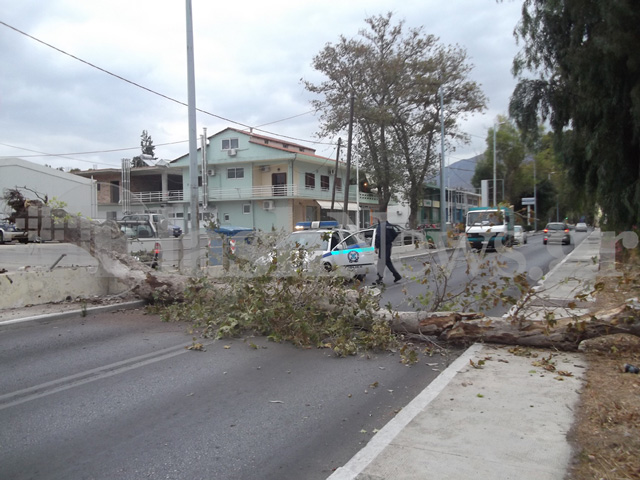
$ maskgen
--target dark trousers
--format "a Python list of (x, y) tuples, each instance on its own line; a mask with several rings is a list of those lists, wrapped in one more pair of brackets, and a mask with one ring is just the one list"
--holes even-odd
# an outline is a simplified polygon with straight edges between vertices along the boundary
[(378, 250), (378, 254), (379, 258), (377, 271), (379, 279), (382, 279), (384, 276), (385, 265), (393, 275), (396, 280), (401, 277), (401, 276), (396, 269), (391, 260), (391, 245), (383, 247)]

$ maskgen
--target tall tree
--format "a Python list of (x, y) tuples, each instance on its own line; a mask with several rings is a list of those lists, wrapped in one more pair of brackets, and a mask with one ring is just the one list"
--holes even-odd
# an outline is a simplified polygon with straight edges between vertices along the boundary
[(501, 202), (506, 202), (514, 205), (519, 202), (520, 186), (521, 181), (520, 176), (520, 168), (525, 157), (525, 148), (520, 139), (520, 134), (516, 127), (504, 117), (500, 116), (495, 126), (487, 132), (487, 149), (485, 153), (485, 158), (476, 165), (476, 170), (472, 179), (472, 183), (477, 189), (483, 179), (493, 179), (493, 163), (495, 157), (496, 163), (496, 178), (497, 198)]
[(350, 94), (355, 96), (354, 151), (361, 158), (363, 166), (371, 172), (372, 184), (378, 188), (380, 207), (385, 210), (394, 193), (404, 193), (411, 206), (411, 219), (414, 224), (419, 198), (422, 193), (424, 180), (438, 158), (440, 138), (440, 116), (439, 87), (443, 91), (447, 143), (464, 141), (465, 137), (456, 125), (463, 114), (485, 109), (485, 98), (476, 84), (468, 80), (467, 76), (471, 69), (463, 49), (439, 45), (436, 36), (423, 34), (422, 28), (405, 30), (403, 21), (393, 25), (392, 13), (365, 19), (368, 29), (359, 32), (359, 38), (349, 39), (342, 36), (337, 44), (328, 44), (313, 60), (314, 68), (326, 76), (327, 80), (319, 84), (304, 81), (306, 89), (323, 97), (313, 101), (314, 107), (321, 112), (322, 135), (332, 135), (343, 131), (347, 125)]
[(640, 4), (635, 0), (602, 1), (598, 0), (524, 0), (522, 17), (514, 33), (525, 44), (514, 60), (513, 72), (519, 79), (510, 102), (510, 113), (522, 129), (531, 134), (536, 134), (539, 120), (548, 120), (553, 130), (556, 149), (567, 169), (567, 175), (577, 190), (596, 200), (602, 208), (609, 227), (626, 229), (640, 220), (640, 48)]

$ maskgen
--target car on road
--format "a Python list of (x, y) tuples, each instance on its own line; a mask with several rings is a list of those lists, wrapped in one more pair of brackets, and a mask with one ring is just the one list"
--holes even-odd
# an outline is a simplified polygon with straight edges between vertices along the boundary
[(570, 245), (571, 243), (571, 237), (570, 230), (568, 225), (562, 222), (549, 222), (543, 231), (544, 235), (543, 238), (543, 244), (547, 245), (547, 243), (558, 243)]
[(167, 230), (169, 238), (170, 237), (179, 237), (182, 235), (183, 231), (181, 227), (176, 225), (173, 225), (169, 224)]
[(258, 263), (272, 263), (274, 257), (280, 261), (291, 262), (294, 267), (302, 266), (306, 270), (312, 270), (314, 265), (323, 267), (327, 271), (336, 271), (340, 273), (347, 273), (359, 279), (364, 279), (367, 273), (372, 273), (376, 270), (377, 258), (374, 249), (373, 238), (365, 238), (364, 231), (354, 231), (338, 228), (308, 228), (290, 233), (276, 245), (274, 253), (270, 255), (269, 259), (264, 258)]
[(2, 222), (0, 225), (0, 244), (7, 242), (11, 242), (15, 240), (19, 241), (21, 243), (28, 243), (28, 232), (23, 230), (18, 229), (14, 224), (7, 222)]
[(583, 222), (578, 222), (575, 227), (575, 231), (578, 232), (587, 232), (588, 230), (587, 224)]
[(519, 225), (515, 225), (514, 228), (514, 240), (516, 244), (527, 244), (527, 234), (523, 227)]

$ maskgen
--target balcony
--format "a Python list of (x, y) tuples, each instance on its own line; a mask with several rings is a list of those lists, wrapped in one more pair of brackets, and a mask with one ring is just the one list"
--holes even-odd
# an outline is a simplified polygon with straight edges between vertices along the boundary
[[(283, 185), (273, 185), (232, 188), (209, 188), (209, 202), (218, 202), (242, 200), (263, 200), (289, 198), (299, 198), (330, 201), (332, 196), (331, 190), (307, 188), (296, 184), (287, 184)], [(165, 192), (160, 191), (138, 192), (131, 192), (131, 201), (147, 204), (161, 203), (182, 202), (189, 200), (189, 195), (181, 190), (174, 190)], [(379, 198), (374, 194), (360, 192), (359, 199), (362, 204), (377, 204)], [(335, 196), (336, 202), (342, 202), (344, 198), (344, 191), (337, 190)], [(355, 188), (349, 193), (349, 203), (356, 203), (356, 193)], [(200, 199), (202, 198), (202, 188), (198, 188)]]
[(183, 190), (173, 190), (164, 192), (160, 191), (136, 192), (131, 192), (131, 202), (138, 202), (146, 204), (153, 203), (183, 202), (185, 196)]
[[(221, 188), (209, 189), (209, 201), (256, 200), (263, 200), (283, 198), (299, 198), (330, 201), (332, 196), (331, 190), (309, 188), (295, 184), (287, 184), (283, 185), (272, 185), (234, 188)], [(372, 204), (377, 204), (378, 200), (377, 195), (360, 192), (359, 198), (361, 203)], [(344, 199), (344, 190), (336, 190), (335, 198), (337, 202)], [(349, 198), (349, 202), (356, 202), (356, 193), (355, 188), (350, 193)]]

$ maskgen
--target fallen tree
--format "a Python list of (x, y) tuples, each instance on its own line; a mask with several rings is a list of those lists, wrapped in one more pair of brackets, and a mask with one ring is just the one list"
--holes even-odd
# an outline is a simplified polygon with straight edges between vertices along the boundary
[(583, 340), (606, 335), (622, 333), (640, 336), (640, 313), (628, 305), (623, 305), (617, 307), (574, 317), (556, 319), (552, 321), (521, 321), (499, 317), (486, 317), (481, 314), (444, 312), (440, 313), (408, 312), (381, 312), (381, 317), (390, 324), (394, 332), (412, 335), (437, 337), (438, 341), (468, 344), (480, 341), (490, 343), (549, 348), (564, 350), (576, 350)]
[[(328, 322), (315, 334), (304, 333), (300, 344), (339, 343), (342, 354), (354, 353), (354, 338), (366, 339), (365, 344), (372, 348), (388, 346), (388, 332), (415, 338), (431, 338), (441, 342), (468, 344), (479, 341), (493, 343), (575, 350), (582, 340), (615, 333), (624, 333), (640, 336), (640, 322), (638, 312), (627, 304), (575, 317), (534, 321), (506, 318), (486, 317), (481, 314), (449, 312), (435, 313), (419, 312), (393, 312), (380, 308), (373, 288), (346, 289), (331, 280), (313, 280), (313, 275), (304, 277), (295, 268), (288, 278), (271, 276), (272, 270), (252, 278), (229, 276), (218, 282), (175, 273), (165, 273), (154, 270), (127, 254), (126, 239), (115, 222), (97, 222), (58, 211), (54, 215), (39, 204), (37, 218), (38, 234), (49, 228), (51, 237), (62, 234), (61, 239), (85, 249), (100, 262), (101, 274), (115, 279), (128, 287), (130, 292), (150, 303), (161, 301), (175, 306), (169, 314), (179, 318), (178, 308), (202, 310), (199, 315), (188, 314), (184, 318), (196, 318), (202, 322), (210, 322), (209, 316), (214, 312), (217, 322), (211, 324), (211, 330), (219, 329), (230, 334), (237, 334), (244, 330), (256, 330), (270, 336), (270, 328), (276, 331), (276, 337), (298, 342), (295, 335), (310, 328), (315, 319), (322, 318)], [(377, 330), (377, 340), (367, 333)], [(331, 324), (341, 324), (339, 333)], [(16, 218), (26, 214), (27, 206)], [(260, 319), (259, 323), (251, 323), (251, 319)], [(239, 322), (237, 318), (245, 318), (246, 323)], [(357, 331), (351, 337), (348, 329)]]

